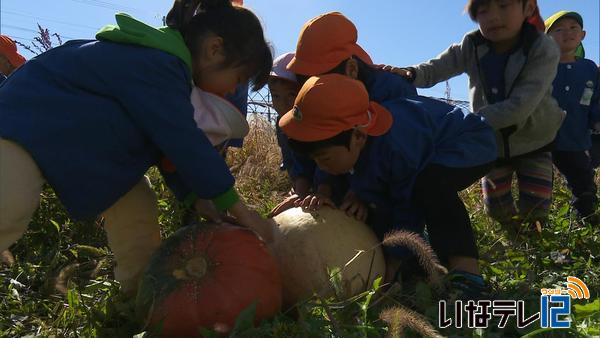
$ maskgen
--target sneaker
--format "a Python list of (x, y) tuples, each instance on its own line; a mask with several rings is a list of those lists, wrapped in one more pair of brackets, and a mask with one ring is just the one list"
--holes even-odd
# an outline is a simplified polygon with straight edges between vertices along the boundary
[(491, 300), (492, 295), (491, 290), (484, 280), (482, 276), (459, 270), (453, 270), (447, 276), (447, 280), (449, 283), (449, 292), (456, 295), (456, 299), (467, 300)]
[(417, 281), (425, 281), (427, 278), (427, 274), (421, 266), (418, 261), (417, 257), (411, 255), (406, 257), (401, 257), (399, 266), (394, 274), (393, 281), (399, 283), (403, 285), (409, 283), (414, 283)]

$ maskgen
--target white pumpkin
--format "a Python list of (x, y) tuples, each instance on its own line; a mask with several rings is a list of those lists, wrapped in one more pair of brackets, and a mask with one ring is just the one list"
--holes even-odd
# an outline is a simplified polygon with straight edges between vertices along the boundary
[[(383, 277), (385, 270), (384, 256), (377, 237), (367, 225), (348, 216), (343, 212), (326, 206), (315, 212), (308, 213), (299, 208), (289, 209), (273, 218), (277, 225), (274, 234), (274, 240), (270, 247), (279, 263), (283, 280), (283, 301), (286, 306), (290, 306), (315, 294), (324, 297), (332, 296), (334, 292), (328, 271), (337, 268), (341, 269), (341, 281), (345, 297), (350, 297), (366, 290), (377, 277)], [(357, 256), (361, 250), (366, 251)]]

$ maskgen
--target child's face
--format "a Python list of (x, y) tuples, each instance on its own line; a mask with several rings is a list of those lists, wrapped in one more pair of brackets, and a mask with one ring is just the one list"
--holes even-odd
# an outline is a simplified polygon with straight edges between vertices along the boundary
[(248, 83), (249, 79), (245, 74), (245, 70), (241, 67), (231, 68), (230, 67), (224, 68), (218, 67), (215, 69), (206, 69), (193, 79), (196, 85), (203, 90), (209, 92), (222, 96), (234, 93), (238, 85)]
[[(480, 30), (483, 36), (492, 42), (496, 47), (502, 51), (511, 49), (517, 43), (523, 23), (534, 12), (534, 4), (529, 0), (494, 0), (482, 5), (478, 8), (475, 18), (479, 25)], [(525, 7), (522, 5), (525, 1)]]
[(571, 53), (575, 51), (585, 36), (585, 32), (576, 20), (572, 18), (567, 17), (559, 20), (552, 25), (552, 29), (548, 33), (557, 43), (560, 48), (562, 53)]
[(220, 37), (212, 36), (205, 39), (200, 47), (200, 51), (193, 61), (193, 78), (195, 85), (205, 91), (224, 96), (228, 94), (233, 94), (238, 85), (248, 83), (249, 77), (246, 73), (246, 68), (242, 66), (230, 66), (224, 67), (226, 59), (224, 52), (223, 41)]
[(294, 82), (282, 79), (276, 78), (271, 78), (268, 83), (270, 92), (271, 93), (273, 106), (275, 110), (280, 116), (288, 112), (293, 108), (295, 99), (300, 89), (300, 85)]
[(312, 154), (311, 156), (321, 170), (333, 175), (339, 175), (347, 173), (353, 169), (364, 146), (367, 138), (367, 136), (361, 132), (355, 131), (351, 139), (349, 147), (341, 146), (343, 145), (330, 146), (319, 150)]

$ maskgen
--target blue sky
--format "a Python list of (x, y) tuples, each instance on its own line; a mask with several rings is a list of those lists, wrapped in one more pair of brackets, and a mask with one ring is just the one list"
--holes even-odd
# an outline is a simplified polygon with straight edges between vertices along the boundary
[[(467, 15), (462, 14), (466, 0), (378, 0), (360, 1), (338, 0), (245, 0), (245, 5), (254, 10), (263, 22), (267, 38), (272, 42), (276, 54), (294, 50), (299, 32), (304, 22), (317, 15), (331, 11), (341, 11), (355, 23), (359, 32), (359, 42), (371, 55), (375, 62), (397, 65), (408, 65), (421, 62), (437, 55), (454, 42), (459, 42), (465, 33), (476, 28)], [(34, 36), (37, 22), (67, 39), (93, 37), (96, 30), (105, 24), (114, 22), (113, 14), (118, 11), (124, 11), (152, 25), (160, 25), (162, 19), (172, 4), (171, 0), (60, 0), (47, 1), (0, 0), (1, 33), (14, 37), (22, 43), (29, 44)], [(600, 0), (538, 0), (544, 18), (562, 9), (578, 11), (583, 17), (587, 36), (584, 42), (587, 58), (599, 63), (600, 29)], [(452, 98), (457, 99), (468, 99), (466, 77), (462, 76), (451, 80)], [(444, 96), (445, 85), (439, 85), (431, 89), (422, 91), (424, 95)], [(27, 58), (32, 55), (24, 51)]]

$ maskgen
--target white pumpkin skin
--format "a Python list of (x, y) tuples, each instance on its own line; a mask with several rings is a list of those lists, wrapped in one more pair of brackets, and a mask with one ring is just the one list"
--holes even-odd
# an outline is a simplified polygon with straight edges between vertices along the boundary
[[(284, 306), (291, 306), (316, 294), (325, 297), (331, 296), (334, 292), (329, 279), (328, 269), (342, 268), (342, 285), (347, 298), (365, 291), (377, 277), (384, 277), (385, 265), (383, 253), (376, 236), (367, 225), (348, 216), (341, 211), (326, 206), (315, 212), (308, 213), (299, 208), (289, 209), (273, 218), (277, 224), (271, 249), (280, 266), (283, 283), (283, 298)], [(347, 263), (356, 255), (359, 250), (368, 251), (363, 253), (344, 268)]]

